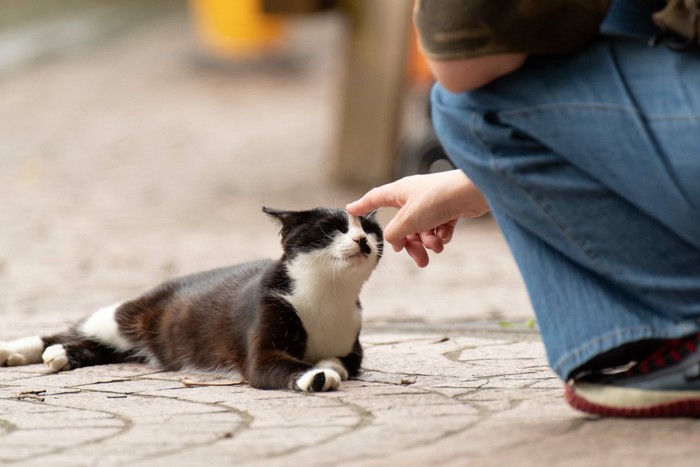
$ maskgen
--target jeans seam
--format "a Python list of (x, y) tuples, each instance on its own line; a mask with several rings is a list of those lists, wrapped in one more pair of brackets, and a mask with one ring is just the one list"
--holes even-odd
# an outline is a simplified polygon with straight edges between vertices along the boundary
[[(535, 194), (529, 191), (525, 187), (518, 186), (520, 190), (524, 192), (539, 208), (564, 236), (582, 255), (590, 260), (594, 264), (600, 268), (603, 266), (598, 262), (599, 255), (595, 254), (590, 247), (589, 243), (584, 240), (579, 238), (569, 229), (563, 224), (557, 221), (556, 217), (549, 207), (547, 202), (542, 199)], [(505, 178), (508, 174), (504, 171), (500, 171)]]
[(650, 115), (646, 116), (647, 120), (661, 121), (666, 120), (700, 120), (700, 114), (687, 114), (683, 115), (677, 114), (657, 114), (655, 115)]
[(541, 104), (533, 106), (529, 106), (513, 109), (500, 111), (498, 115), (505, 116), (515, 116), (530, 113), (539, 112), (545, 110), (570, 109), (597, 109), (611, 111), (639, 113), (638, 109), (633, 107), (616, 104), (594, 103), (568, 102), (569, 103), (559, 102), (560, 103), (545, 104)]
[(696, 120), (700, 119), (700, 114), (656, 114), (650, 115), (644, 114), (634, 107), (613, 104), (568, 102), (570, 103), (543, 104), (534, 106), (529, 106), (497, 112), (502, 116), (506, 117), (511, 116), (518, 116), (526, 114), (539, 112), (544, 110), (573, 109), (596, 109), (609, 111), (626, 112), (633, 113), (639, 117), (650, 121), (669, 120)]
[(683, 200), (690, 206), (696, 206), (691, 197), (686, 191), (678, 179), (678, 175), (673, 167), (669, 162), (667, 155), (663, 150), (660, 143), (655, 135), (650, 129), (649, 120), (645, 115), (638, 111), (639, 108), (638, 103), (628, 84), (623, 77), (618, 58), (617, 50), (612, 43), (607, 43), (611, 59), (615, 72), (616, 77), (619, 81), (620, 87), (624, 90), (624, 94), (634, 108), (641, 134), (645, 136), (648, 143), (659, 156), (658, 158), (661, 163), (670, 177)]
[[(678, 177), (678, 172), (669, 162), (661, 146), (654, 136), (648, 125), (652, 119), (656, 122), (693, 120), (700, 119), (700, 114), (695, 117), (684, 118), (681, 116), (674, 117), (668, 114), (651, 119), (640, 112), (631, 108), (628, 110), (624, 110), (637, 124), (637, 134), (644, 138), (644, 142), (651, 151), (660, 155), (659, 159), (679, 196), (688, 207), (700, 207), (697, 201), (694, 200)], [(555, 106), (544, 106), (530, 107), (520, 112), (516, 111), (502, 112), (498, 113), (499, 117), (518, 117), (524, 122), (529, 116), (538, 114), (543, 111), (551, 110), (555, 108), (562, 111), (572, 111), (573, 107), (568, 107), (564, 105), (557, 105)], [(504, 118), (504, 123), (515, 129), (518, 128), (517, 120), (508, 120)], [(638, 209), (640, 207), (631, 202), (629, 198), (623, 196), (621, 197)], [(578, 167), (577, 165), (569, 161), (566, 157), (561, 157), (574, 167)], [(608, 187), (608, 189), (619, 196), (621, 195)], [(620, 107), (618, 111), (622, 112), (624, 108)]]
[(571, 109), (595, 109), (633, 113), (648, 120), (696, 120), (700, 119), (700, 114), (696, 113), (678, 114), (661, 113), (657, 114), (644, 114), (634, 107), (619, 104), (597, 103), (573, 102), (557, 102), (559, 103), (541, 104), (514, 108), (497, 111), (500, 116), (515, 116), (523, 114), (538, 112), (544, 110)]
[[(490, 154), (494, 154), (494, 152), (490, 145), (488, 145), (485, 141), (478, 133), (475, 123), (477, 120), (477, 114), (472, 112), (471, 117), (471, 121), (468, 126), (470, 133), (477, 142)], [(492, 168), (496, 168), (493, 165)]]
[(476, 120), (476, 115), (472, 115), (472, 121), (469, 126), (469, 130), (472, 135), (484, 148), (491, 156), (489, 165), (494, 172), (498, 173), (524, 194), (540, 211), (570, 244), (581, 254), (599, 268), (603, 267), (598, 260), (598, 255), (594, 254), (588, 246), (586, 242), (582, 241), (571, 234), (570, 230), (560, 223), (556, 219), (552, 214), (551, 210), (547, 208), (547, 204), (525, 188), (516, 182), (513, 178), (509, 176), (506, 170), (499, 168), (497, 163), (498, 159), (494, 152), (479, 134), (475, 124)]

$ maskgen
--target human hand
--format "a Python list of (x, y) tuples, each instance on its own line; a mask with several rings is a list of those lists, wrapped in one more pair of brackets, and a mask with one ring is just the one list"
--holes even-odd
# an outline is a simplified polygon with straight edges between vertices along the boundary
[(425, 267), (429, 264), (428, 249), (437, 253), (444, 251), (444, 245), (451, 241), (459, 217), (478, 217), (489, 211), (488, 205), (478, 190), (460, 169), (432, 174), (410, 176), (388, 184), (372, 189), (361, 198), (345, 207), (349, 213), (357, 216), (362, 215), (382, 207), (392, 207), (400, 209), (384, 230), (384, 238), (397, 252), (405, 248), (418, 267)]

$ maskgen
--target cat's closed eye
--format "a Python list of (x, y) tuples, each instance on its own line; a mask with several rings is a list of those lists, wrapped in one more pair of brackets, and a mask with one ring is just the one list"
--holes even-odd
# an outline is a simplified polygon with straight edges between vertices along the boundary
[(343, 219), (332, 219), (324, 221), (320, 225), (320, 229), (324, 234), (329, 235), (333, 234), (337, 232), (346, 233), (348, 232), (348, 227), (347, 222)]

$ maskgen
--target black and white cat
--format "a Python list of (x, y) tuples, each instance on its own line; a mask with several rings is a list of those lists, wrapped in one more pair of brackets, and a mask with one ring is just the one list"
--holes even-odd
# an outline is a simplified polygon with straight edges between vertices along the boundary
[(131, 361), (147, 362), (168, 370), (196, 370), (222, 373), (239, 372), (254, 388), (323, 391), (338, 389), (341, 380), (358, 375), (363, 353), (359, 338), (361, 323), (360, 291), (379, 261), (383, 248), (382, 230), (372, 216), (355, 217), (340, 209), (319, 208), (305, 211), (283, 211), (263, 208), (264, 212), (281, 222), (282, 259), (253, 262), (191, 275), (166, 282), (133, 300), (100, 309), (65, 332), (42, 337), (34, 336), (0, 344), (0, 365), (16, 366), (43, 362), (55, 372), (93, 365)]

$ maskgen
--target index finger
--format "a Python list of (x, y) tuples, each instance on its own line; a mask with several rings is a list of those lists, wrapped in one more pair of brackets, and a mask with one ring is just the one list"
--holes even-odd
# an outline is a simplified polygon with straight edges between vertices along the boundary
[(356, 216), (360, 216), (376, 210), (382, 207), (389, 207), (400, 208), (404, 204), (397, 198), (395, 188), (392, 183), (378, 187), (373, 188), (358, 200), (351, 203), (346, 206), (346, 210), (351, 214)]

